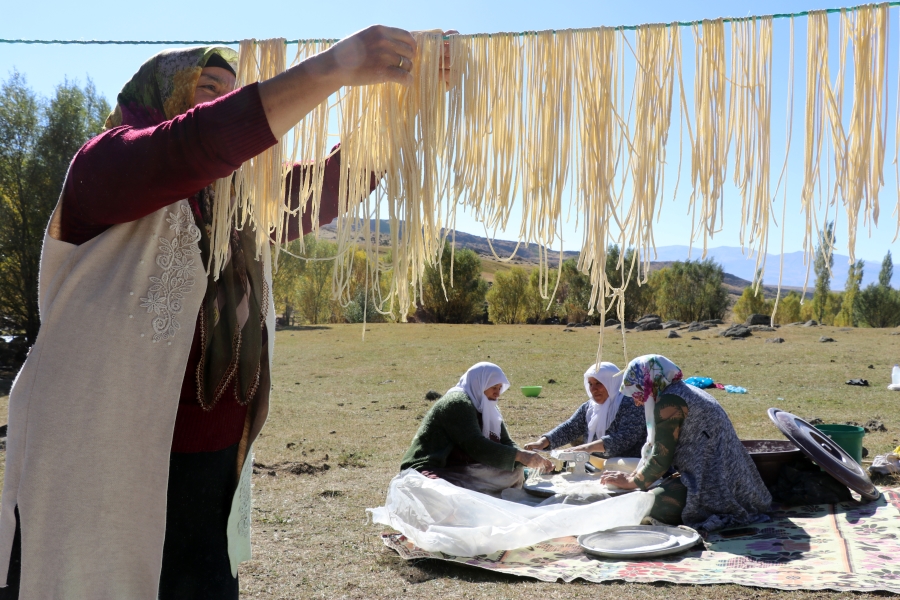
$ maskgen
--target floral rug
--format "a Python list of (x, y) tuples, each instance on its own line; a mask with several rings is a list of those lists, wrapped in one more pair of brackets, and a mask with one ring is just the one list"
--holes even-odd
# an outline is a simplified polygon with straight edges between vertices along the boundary
[(594, 558), (582, 552), (574, 537), (559, 538), (526, 548), (473, 557), (460, 557), (422, 551), (398, 533), (383, 533), (383, 542), (405, 559), (435, 559), (449, 561), (513, 575), (531, 577), (544, 581), (571, 581), (579, 578), (594, 582), (621, 580), (632, 582), (662, 581), (685, 584), (734, 584), (790, 590), (888, 591), (900, 594), (900, 489), (883, 488), (882, 498), (870, 503), (849, 502), (833, 505), (814, 505), (788, 508), (774, 512), (770, 522), (749, 526), (755, 531), (739, 537), (711, 533), (704, 546), (696, 546), (689, 551), (671, 558), (659, 558), (634, 562)]

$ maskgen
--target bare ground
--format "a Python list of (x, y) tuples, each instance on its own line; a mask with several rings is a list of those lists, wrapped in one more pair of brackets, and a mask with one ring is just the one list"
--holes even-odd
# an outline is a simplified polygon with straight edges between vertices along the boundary
[[(514, 386), (501, 399), (501, 408), (514, 440), (528, 442), (569, 416), (584, 399), (581, 374), (597, 353), (598, 327), (565, 332), (558, 326), (477, 326), (368, 324), (364, 343), (361, 324), (283, 330), (277, 334), (272, 412), (256, 449), (253, 559), (240, 568), (242, 596), (266, 598), (491, 598), (591, 598), (613, 594), (622, 598), (789, 598), (875, 597), (879, 595), (821, 592), (792, 593), (733, 586), (693, 586), (633, 584), (543, 583), (430, 560), (407, 563), (382, 546), (379, 536), (383, 528), (367, 522), (364, 509), (382, 504), (388, 483), (397, 472), (400, 459), (430, 403), (423, 398), (427, 390), (446, 391), (472, 363), (487, 359), (503, 367)], [(748, 396), (714, 392), (733, 420), (741, 438), (778, 439), (780, 434), (764, 414), (773, 405), (803, 417), (833, 422), (882, 420), (888, 431), (867, 434), (864, 444), (873, 456), (900, 444), (899, 395), (886, 390), (900, 339), (887, 330), (782, 327), (777, 333), (761, 333), (742, 341), (730, 341), (708, 331), (669, 340), (662, 331), (626, 334), (629, 357), (650, 352), (665, 354), (682, 367), (686, 376), (703, 375), (750, 389)], [(607, 330), (604, 359), (623, 363), (621, 334)], [(545, 385), (540, 398), (523, 398), (518, 385)], [(844, 385), (851, 378), (867, 378), (873, 387), (863, 388)], [(5, 422), (7, 399), (0, 397), (0, 419)], [(784, 337), (784, 344), (765, 344), (765, 337)], [(822, 335), (834, 338), (836, 343), (819, 343)]]

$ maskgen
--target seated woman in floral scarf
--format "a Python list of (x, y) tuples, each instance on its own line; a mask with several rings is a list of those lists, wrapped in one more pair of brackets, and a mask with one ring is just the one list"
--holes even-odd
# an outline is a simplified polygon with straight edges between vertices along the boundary
[(603, 475), (601, 481), (626, 489), (646, 489), (671, 469), (677, 471), (676, 475), (664, 481), (654, 492), (658, 495), (649, 516), (662, 522), (675, 525), (683, 523), (696, 529), (708, 532), (727, 527), (765, 521), (771, 504), (771, 497), (749, 455), (740, 441), (725, 411), (711, 395), (683, 382), (681, 370), (664, 356), (646, 354), (631, 361), (626, 370), (623, 383), (623, 392), (631, 395), (635, 403), (644, 407), (648, 426), (647, 440), (642, 452), (642, 459), (635, 473), (610, 472)]
[(497, 405), (498, 397), (511, 386), (502, 370), (496, 364), (481, 362), (473, 366), (460, 378), (459, 383), (434, 404), (426, 415), (402, 461), (401, 470), (412, 468), (431, 478), (445, 480), (458, 486), (498, 497), (503, 489), (523, 487), (523, 466), (549, 470), (553, 467), (549, 461), (534, 452), (519, 449), (511, 439)]
[(608, 362), (590, 365), (584, 375), (584, 385), (588, 398), (569, 419), (535, 441), (523, 446), (529, 450), (555, 449), (570, 443), (577, 443), (573, 450), (600, 453), (607, 457), (639, 457), (646, 436), (643, 410), (634, 404), (631, 398), (620, 391), (623, 374), (615, 364)]

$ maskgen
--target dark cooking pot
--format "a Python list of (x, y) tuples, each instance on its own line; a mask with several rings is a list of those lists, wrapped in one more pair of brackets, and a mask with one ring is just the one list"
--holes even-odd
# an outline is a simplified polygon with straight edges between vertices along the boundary
[(799, 448), (789, 440), (741, 440), (751, 457), (760, 474), (763, 481), (767, 487), (774, 485), (777, 481), (779, 471), (782, 465), (799, 460), (809, 460)]

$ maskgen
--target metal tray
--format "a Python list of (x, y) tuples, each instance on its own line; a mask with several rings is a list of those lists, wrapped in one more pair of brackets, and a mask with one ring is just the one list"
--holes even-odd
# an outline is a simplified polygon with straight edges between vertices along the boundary
[(659, 526), (637, 525), (635, 526), (623, 526), (579, 536), (576, 540), (586, 553), (602, 558), (625, 559), (635, 559), (650, 558), (680, 553), (694, 546), (701, 539), (697, 530), (684, 526)]

